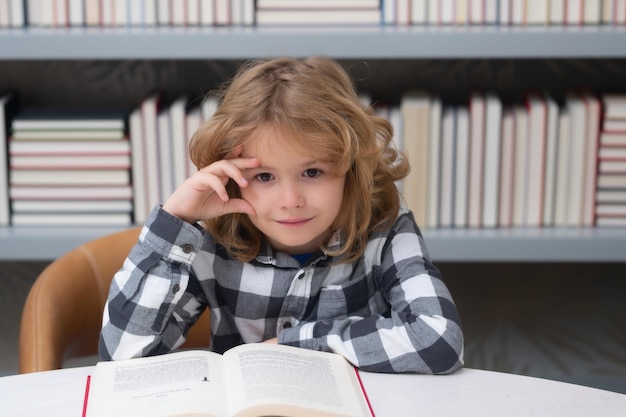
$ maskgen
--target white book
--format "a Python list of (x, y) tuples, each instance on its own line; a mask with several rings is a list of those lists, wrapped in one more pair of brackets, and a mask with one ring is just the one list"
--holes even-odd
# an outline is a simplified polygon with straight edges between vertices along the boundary
[(55, 5), (52, 0), (41, 0), (39, 3), (39, 9), (38, 13), (39, 21), (39, 26), (44, 27), (52, 27), (55, 25), (54, 18), (54, 14)]
[(482, 227), (486, 227), (495, 228), (498, 224), (500, 166), (501, 157), (500, 153), (502, 113), (502, 104), (498, 96), (492, 92), (485, 95), (485, 132), (483, 182)]
[(101, 8), (101, 16), (102, 26), (107, 27), (113, 26), (117, 25), (115, 11), (115, 4), (116, 0), (101, 0), (100, 6)]
[(157, 24), (161, 26), (167, 26), (171, 25), (170, 9), (169, 4), (170, 6), (170, 0), (156, 0)]
[(456, 0), (440, 0), (439, 3), (440, 7), (438, 19), (439, 24), (447, 25), (451, 25), (456, 23), (456, 17), (455, 12)]
[(614, 0), (614, 8), (613, 23), (614, 25), (618, 25), (626, 23), (626, 0)]
[(145, 0), (135, 0), (133, 1), (128, 1), (127, 6), (128, 4), (128, 21), (131, 26), (144, 26), (144, 4)]
[(380, 7), (380, 0), (256, 0), (257, 8), (290, 8), (294, 9), (301, 8), (307, 9), (314, 8), (326, 8), (330, 9), (335, 8), (349, 8), (353, 7), (368, 8), (376, 8)]
[(27, 25), (30, 26), (35, 27), (40, 25), (40, 7), (39, 3), (43, 0), (26, 0), (25, 4), (27, 15)]
[(54, 169), (38, 169), (34, 170), (28, 169), (12, 169), (10, 175), (10, 185), (22, 186), (31, 185), (65, 185), (69, 186), (74, 185), (124, 185), (129, 183), (129, 171), (126, 169), (71, 169), (64, 170)]
[(81, 199), (66, 200), (34, 199), (32, 200), (13, 200), (12, 205), (13, 213), (108, 213), (132, 213), (132, 203), (129, 199), (121, 200), (79, 200)]
[(130, 154), (124, 155), (111, 155), (102, 154), (98, 155), (11, 155), (10, 168), (13, 169), (19, 168), (26, 169), (72, 169), (105, 168), (121, 168), (130, 169), (131, 165)]
[(600, 99), (593, 94), (588, 92), (583, 92), (582, 97), (585, 102), (587, 119), (586, 125), (587, 129), (585, 133), (585, 145), (583, 167), (583, 189), (582, 212), (582, 227), (589, 227), (593, 226), (595, 218), (595, 211), (594, 207), (595, 201), (598, 152), (598, 146), (599, 130), (601, 114), (601, 106)]
[(584, 3), (585, 0), (567, 0), (567, 4), (565, 18), (565, 23), (571, 25), (579, 25), (583, 23)]
[(597, 25), (601, 23), (602, 17), (602, 0), (584, 0), (583, 19), (583, 23), (587, 25)]
[(20, 155), (77, 155), (126, 154), (130, 153), (130, 144), (128, 140), (91, 140), (87, 141), (67, 140), (30, 140), (26, 141), (12, 140), (9, 143), (9, 153), (11, 156)]
[(411, 25), (411, 0), (397, 0), (396, 19), (396, 24), (401, 25)]
[(8, 178), (8, 173), (7, 169), (9, 164), (9, 158), (7, 152), (7, 128), (10, 124), (10, 120), (16, 104), (17, 96), (13, 93), (5, 93), (0, 98), (0, 226), (5, 226), (9, 224), (9, 218), (10, 214), (9, 205)]
[(602, 4), (601, 21), (602, 24), (609, 24), (609, 25), (613, 23), (614, 9), (614, 0), (602, 0)]
[(626, 119), (626, 94), (620, 93), (606, 93), (601, 96), (604, 112), (603, 117), (607, 119)]
[(543, 25), (547, 24), (548, 20), (547, 11), (548, 6), (546, 4), (545, 0), (526, 0), (526, 24), (536, 26)]
[(472, 1), (470, 0), (456, 0), (456, 9), (455, 13), (456, 17), (456, 23), (459, 25), (464, 25), (468, 23), (468, 2)]
[(84, 0), (85, 14), (85, 25), (89, 27), (97, 27), (101, 25), (101, 21), (100, 0)]
[(131, 146), (132, 170), (133, 201), (134, 207), (134, 219), (136, 223), (141, 224), (145, 222), (148, 214), (147, 182), (145, 162), (143, 157), (145, 150), (143, 137), (144, 135), (141, 111), (141, 107), (139, 106), (131, 112), (129, 119), (129, 133)]
[(483, 0), (470, 0), (469, 10), (468, 11), (469, 23), (477, 25), (483, 24), (485, 12), (484, 8), (484, 4)]
[(186, 110), (188, 101), (188, 97), (184, 95), (175, 100), (170, 106), (170, 120), (171, 126), (173, 166), (174, 187), (177, 187), (183, 183), (187, 177), (188, 153), (186, 135), (187, 137), (186, 126)]
[(143, 21), (144, 26), (155, 26), (157, 23), (157, 19), (156, 0), (144, 0)]
[[(187, 13), (186, 18), (186, 24), (189, 26), (197, 26), (201, 24), (200, 0), (187, 0), (186, 13)], [(240, 0), (233, 0), (235, 4)]]
[(498, 18), (500, 26), (506, 26), (511, 24), (511, 0), (500, 0), (499, 5), (499, 14)]
[(426, 227), (433, 228), (439, 227), (440, 219), (440, 185), (441, 145), (442, 100), (440, 96), (432, 94), (431, 97), (429, 118), (428, 151), (428, 159), (427, 164), (428, 170), (427, 175), (428, 181), (427, 196)]
[(514, 181), (513, 198), (512, 225), (517, 227), (526, 225), (526, 207), (527, 157), (528, 135), (528, 113), (526, 107), (517, 104), (513, 109), (515, 121), (515, 160)]
[(456, 138), (456, 156), (455, 179), (454, 214), (454, 227), (467, 227), (468, 199), (468, 193), (469, 185), (468, 181), (469, 153), (469, 140), (470, 136), (469, 129), (469, 112), (466, 106), (461, 106), (457, 108)]
[(555, 99), (548, 95), (544, 95), (547, 114), (546, 139), (546, 157), (545, 172), (543, 226), (549, 227), (554, 225), (555, 219), (555, 206), (556, 192), (557, 170), (558, 146), (559, 122), (559, 109)]
[(626, 160), (600, 160), (598, 164), (598, 172), (606, 174), (607, 173), (622, 174), (626, 173)]
[(402, 115), (402, 148), (409, 162), (411, 169), (410, 173), (404, 178), (402, 187), (404, 200), (408, 208), (412, 211), (419, 226), (426, 227), (427, 198), (428, 182), (428, 140), (431, 102), (430, 95), (424, 91), (409, 91), (402, 96), (400, 107), (400, 111)]
[(215, 0), (200, 0), (200, 21), (203, 26), (213, 26), (215, 23), (214, 9), (215, 7)]
[(565, 22), (565, 5), (567, 0), (550, 0), (549, 5), (549, 23), (553, 25), (563, 25)]
[(490, 25), (495, 25), (498, 21), (499, 16), (498, 9), (499, 4), (500, 0), (483, 0), (483, 6), (484, 10), (483, 15), (484, 15), (483, 20), (483, 24)]
[(141, 111), (144, 147), (143, 155), (146, 179), (146, 203), (149, 208), (161, 203), (160, 198), (160, 189), (158, 181), (151, 180), (159, 178), (158, 120), (157, 119), (161, 104), (161, 93), (154, 93), (143, 99), (140, 106)]
[(159, 174), (160, 192), (159, 199), (163, 202), (174, 192), (173, 161), (172, 157), (173, 153), (171, 130), (170, 114), (169, 107), (164, 107), (159, 112), (157, 120), (158, 128), (159, 169), (158, 167)]
[(217, 98), (213, 96), (208, 96), (204, 98), (201, 104), (201, 114), (203, 122), (210, 119), (217, 110), (219, 103)]
[(25, 4), (23, 0), (8, 0), (10, 8), (10, 12), (9, 25), (14, 28), (23, 27), (25, 24), (25, 9), (24, 11)]
[[(194, 106), (189, 108), (186, 115), (186, 134), (185, 141), (186, 139), (185, 147), (188, 151), (192, 136), (194, 135), (202, 123), (202, 112), (200, 106)], [(186, 176), (188, 177), (192, 175), (197, 171), (197, 169), (189, 157), (187, 157)]]
[(586, 107), (583, 99), (576, 94), (577, 93), (566, 93), (565, 105), (569, 110), (571, 124), (569, 128), (570, 136), (570, 170), (569, 174), (570, 180), (570, 186), (568, 192), (568, 213), (567, 226), (582, 227), (583, 223), (583, 189), (585, 181), (584, 159), (586, 148), (585, 138), (588, 130), (586, 123), (587, 123)]
[(70, 186), (72, 187), (47, 185), (39, 186), (12, 186), (9, 190), (11, 201), (22, 200), (37, 200), (41, 199), (52, 200), (70, 200), (77, 199), (86, 200), (84, 199), (92, 200), (127, 199), (129, 200), (133, 198), (133, 191), (131, 185), (125, 184), (126, 185), (108, 186)]
[[(339, 25), (380, 25), (381, 21), (381, 10), (377, 9), (342, 9), (330, 12), (322, 9), (313, 9), (305, 11), (283, 10), (267, 9), (261, 10), (257, 9), (256, 21), (257, 25), (263, 26), (267, 25), (286, 26), (304, 25), (313, 24), (322, 26)], [(227, 25), (231, 23), (229, 19), (226, 23), (223, 23), (226, 16), (222, 17), (220, 13), (224, 9), (217, 7), (217, 24)], [(230, 14), (226, 17), (230, 18)]]
[[(215, 19), (214, 24), (220, 26), (227, 26), (231, 24), (231, 5), (230, 0), (215, 0), (214, 19)], [(257, 24), (259, 23), (259, 19), (260, 9), (257, 9)], [(283, 15), (288, 13), (283, 13), (279, 11), (278, 13)], [(272, 12), (270, 10), (270, 15)]]
[(242, 18), (243, 20), (242, 13), (243, 10), (242, 5), (242, 1), (244, 0), (231, 0), (230, 4), (231, 12), (230, 17), (231, 15), (231, 20), (230, 25), (233, 26), (241, 26), (242, 24)]
[(171, 25), (176, 26), (184, 26), (186, 23), (186, 18), (187, 18), (185, 9), (184, 2), (180, 1), (176, 2), (171, 1), (170, 13), (170, 17)]
[(116, 26), (127, 26), (130, 24), (129, 13), (129, 7), (126, 3), (126, 0), (114, 0), (114, 20)]
[(511, 0), (511, 24), (517, 26), (526, 24), (525, 0)]
[(569, 217), (568, 212), (570, 181), (571, 148), (570, 131), (571, 123), (569, 109), (563, 107), (558, 116), (557, 163), (556, 172), (554, 222), (554, 226), (567, 226)]
[(456, 109), (452, 106), (445, 105), (442, 109), (441, 146), (440, 183), (440, 210), (439, 227), (447, 228), (452, 227), (454, 220), (454, 210), (455, 172), (456, 132)]
[(106, 225), (113, 226), (130, 226), (132, 222), (130, 213), (72, 213), (68, 214), (64, 213), (14, 213), (12, 216), (12, 224), (15, 226), (41, 226), (56, 225), (79, 226), (91, 226), (89, 225), (100, 226)]
[[(393, 128), (392, 145), (396, 150), (402, 151), (404, 146), (403, 141), (403, 123), (401, 111), (399, 106), (388, 106), (388, 119), (392, 125)], [(396, 185), (400, 193), (404, 192), (403, 191), (403, 180), (396, 181)]]
[(428, 5), (426, 11), (426, 23), (429, 25), (437, 25), (441, 22), (439, 18), (441, 9), (441, 4), (439, 1), (435, 2), (428, 0)]
[(69, 24), (69, 13), (67, 0), (58, 0), (54, 2), (54, 11), (53, 9), (54, 19), (53, 17), (55, 27), (67, 27)]
[(546, 144), (546, 136), (547, 114), (544, 98), (539, 93), (528, 93), (525, 100), (528, 111), (528, 135), (526, 181), (526, 226), (536, 227), (540, 226), (543, 222), (544, 200), (543, 202), (545, 178)]
[(515, 120), (512, 108), (503, 108), (501, 129), (502, 133), (500, 164), (500, 173), (498, 219), (498, 227), (512, 227), (512, 215), (514, 182), (515, 158)]
[(396, 0), (381, 0), (382, 4), (381, 3), (382, 11), (382, 24), (389, 26), (393, 26), (397, 23), (396, 20)]
[(483, 176), (485, 136), (485, 122), (486, 106), (484, 94), (477, 92), (471, 93), (469, 108), (470, 120), (469, 185), (468, 214), (468, 227), (482, 227), (482, 219), (483, 189), (484, 183)]

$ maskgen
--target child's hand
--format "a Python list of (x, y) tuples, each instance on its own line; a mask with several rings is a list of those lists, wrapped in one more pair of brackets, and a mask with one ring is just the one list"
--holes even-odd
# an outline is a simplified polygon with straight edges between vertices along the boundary
[(163, 209), (175, 216), (189, 223), (206, 220), (230, 213), (246, 213), (252, 215), (256, 214), (254, 208), (245, 200), (238, 198), (232, 199), (228, 196), (225, 186), (231, 178), (241, 187), (246, 187), (248, 183), (241, 171), (259, 166), (259, 161), (255, 158), (240, 158), (240, 150), (230, 158), (214, 162), (196, 173), (179, 186), (163, 205)]

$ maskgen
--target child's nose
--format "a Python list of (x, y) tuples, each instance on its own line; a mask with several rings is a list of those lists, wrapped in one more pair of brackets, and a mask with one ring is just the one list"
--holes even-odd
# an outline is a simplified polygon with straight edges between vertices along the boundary
[(294, 208), (300, 208), (304, 206), (304, 198), (299, 187), (293, 183), (284, 183), (281, 192), (280, 202), (281, 208), (287, 209)]

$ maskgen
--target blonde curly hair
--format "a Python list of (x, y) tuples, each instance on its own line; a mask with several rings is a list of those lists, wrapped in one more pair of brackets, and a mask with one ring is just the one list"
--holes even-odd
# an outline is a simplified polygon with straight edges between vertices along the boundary
[[(340, 262), (351, 262), (362, 256), (369, 234), (380, 228), (389, 227), (397, 216), (400, 206), (400, 196), (394, 182), (405, 177), (409, 171), (408, 161), (402, 154), (390, 145), (393, 131), (391, 125), (386, 119), (376, 116), (372, 108), (361, 101), (349, 75), (336, 61), (323, 57), (299, 59), (289, 57), (247, 62), (241, 67), (234, 78), (217, 92), (220, 104), (215, 114), (197, 130), (191, 139), (189, 151), (192, 162), (200, 169), (226, 157), (245, 143), (258, 129), (270, 127), (281, 129), (297, 141), (293, 146), (304, 154), (317, 160), (334, 163), (340, 176), (345, 174), (345, 186), (341, 210), (331, 227), (330, 237), (339, 230), (345, 243), (338, 249), (320, 248)], [(259, 252), (264, 236), (252, 223), (246, 214), (234, 213), (203, 222), (203, 227), (236, 259), (246, 262), (252, 260)], [(240, 197), (238, 186), (232, 180), (227, 185), (229, 196)]]

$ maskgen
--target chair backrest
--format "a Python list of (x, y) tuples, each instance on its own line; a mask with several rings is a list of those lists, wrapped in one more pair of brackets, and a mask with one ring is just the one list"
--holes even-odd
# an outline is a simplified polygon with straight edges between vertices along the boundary
[[(24, 373), (49, 370), (62, 368), (65, 360), (97, 354), (99, 333), (101, 328), (103, 311), (111, 281), (115, 273), (119, 270), (133, 245), (137, 242), (141, 227), (136, 227), (99, 238), (80, 246), (55, 260), (45, 268), (37, 278), (27, 297), (22, 316), (19, 343), (19, 372)], [(210, 340), (209, 314), (207, 310), (190, 330), (184, 348), (208, 348)]]

